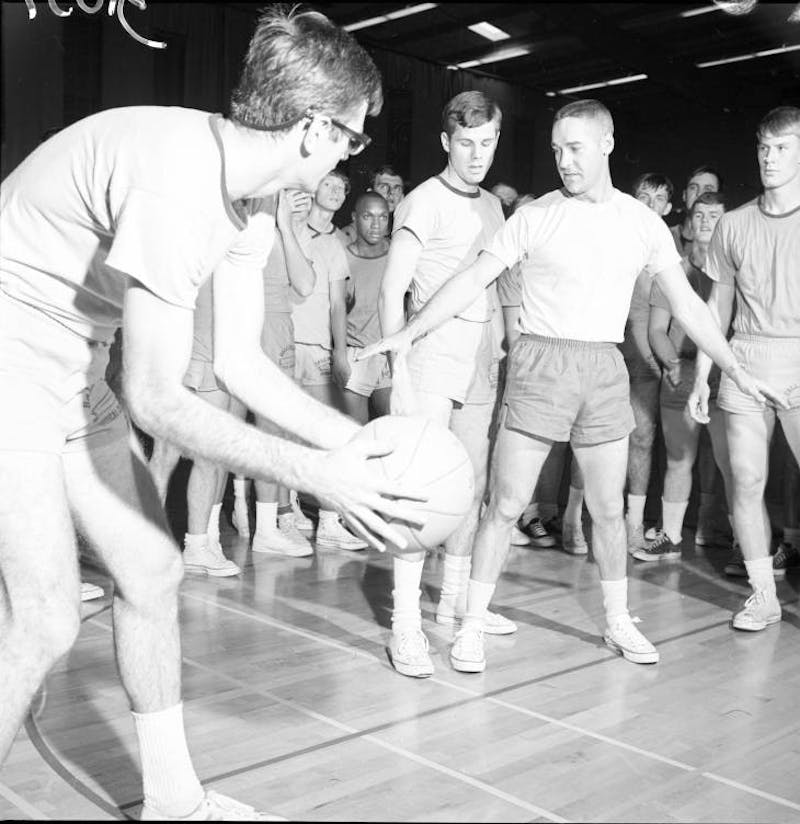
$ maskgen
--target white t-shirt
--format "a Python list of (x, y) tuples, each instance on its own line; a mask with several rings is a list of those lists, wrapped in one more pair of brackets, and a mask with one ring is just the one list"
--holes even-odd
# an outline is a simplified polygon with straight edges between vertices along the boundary
[(295, 234), (302, 251), (311, 261), (316, 277), (312, 293), (305, 298), (300, 297), (295, 291), (291, 289), (292, 315), (296, 343), (320, 345), (327, 349), (332, 349), (329, 284), (334, 281), (345, 280), (349, 274), (345, 250), (337, 235), (335, 230), (325, 234), (320, 234), (303, 223), (296, 230)]
[(681, 262), (668, 228), (662, 219), (633, 197), (614, 189), (609, 202), (589, 203), (564, 194), (562, 190), (552, 191), (518, 209), (485, 248), (509, 268), (521, 261), (521, 307), (519, 327), (522, 332), (560, 338), (593, 341), (621, 342), (635, 281), (643, 269), (651, 276)]
[(0, 195), (0, 288), (15, 298), (41, 310), (80, 335), (106, 341), (121, 324), (123, 296), (133, 277), (165, 302), (192, 309), (200, 285), (224, 258), (237, 266), (264, 268), (274, 233), (274, 219), (262, 210), (262, 201), (246, 201), (240, 215), (234, 210), (224, 185), (224, 158), (218, 132), (219, 116), (179, 107), (129, 107), (104, 111), (72, 124), (39, 146), (1, 183)]
[[(499, 199), (482, 188), (472, 194), (456, 190), (437, 175), (423, 182), (401, 201), (394, 214), (393, 235), (402, 229), (410, 230), (423, 246), (410, 286), (410, 311), (414, 313), (420, 310), (444, 283), (474, 262), (479, 253), (503, 224), (503, 214)], [(461, 319), (483, 323), (489, 319), (491, 310), (487, 296), (484, 292), (474, 303), (460, 314)]]
[(772, 215), (763, 211), (757, 198), (722, 216), (714, 230), (707, 257), (706, 272), (713, 281), (735, 286), (736, 306), (733, 327), (736, 333), (776, 337), (800, 338), (800, 207), (782, 215)]

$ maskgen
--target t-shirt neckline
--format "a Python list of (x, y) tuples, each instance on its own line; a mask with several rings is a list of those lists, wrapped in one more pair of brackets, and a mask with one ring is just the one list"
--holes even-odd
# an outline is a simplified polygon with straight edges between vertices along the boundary
[(792, 216), (794, 214), (800, 211), (800, 204), (791, 210), (779, 214), (769, 213), (763, 208), (762, 201), (762, 195), (759, 195), (756, 199), (757, 208), (764, 217), (772, 219), (780, 219)]
[(456, 188), (449, 183), (440, 175), (436, 175), (435, 178), (437, 180), (449, 190), (455, 194), (463, 197), (475, 199), (480, 197), (480, 188), (474, 192), (467, 192)]

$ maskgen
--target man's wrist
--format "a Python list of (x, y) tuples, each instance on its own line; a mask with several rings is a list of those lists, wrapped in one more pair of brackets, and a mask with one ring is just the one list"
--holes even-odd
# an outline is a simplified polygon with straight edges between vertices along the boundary
[(728, 366), (722, 367), (721, 371), (728, 375), (730, 378), (735, 379), (734, 377), (736, 373), (745, 371), (743, 366), (739, 362), (734, 361), (734, 362), (727, 365)]

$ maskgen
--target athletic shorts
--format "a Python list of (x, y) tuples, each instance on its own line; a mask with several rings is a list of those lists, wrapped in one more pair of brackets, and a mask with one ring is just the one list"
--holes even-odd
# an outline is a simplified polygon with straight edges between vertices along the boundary
[[(661, 382), (659, 401), (662, 407), (679, 410), (684, 409), (693, 390), (696, 371), (696, 363), (694, 359), (682, 359), (680, 365), (680, 384), (676, 389), (667, 379), (666, 369)], [(713, 366), (708, 381), (710, 392), (709, 401), (716, 401), (719, 388), (720, 372), (717, 366)]]
[(261, 340), (262, 349), (269, 358), (278, 365), (287, 376), (294, 378), (296, 367), (296, 347), (294, 339), (294, 326), (291, 313), (274, 313), (266, 312)]
[(328, 385), (333, 382), (332, 373), (332, 351), (320, 345), (301, 343), (297, 342), (295, 346), (295, 368), (294, 377), (301, 386), (319, 386)]
[(128, 420), (115, 396), (104, 379), (111, 341), (95, 341), (76, 334), (47, 315), (0, 292), (0, 451), (31, 451), (58, 454), (77, 450), (100, 449), (120, 439), (127, 441), (129, 430)]
[(614, 343), (590, 342), (522, 334), (514, 344), (509, 355), (504, 403), (507, 409), (505, 427), (548, 440), (569, 441), (576, 446), (587, 446), (620, 439), (628, 436), (636, 426), (629, 399), (629, 380), (622, 355)]
[[(779, 417), (800, 414), (800, 338), (777, 338), (736, 333), (730, 343), (737, 360), (751, 376), (757, 377), (770, 385), (773, 389), (786, 395), (791, 408), (787, 410), (777, 409)], [(723, 373), (720, 382), (718, 406), (728, 412), (750, 414), (763, 412), (764, 408), (753, 399), (741, 392), (735, 383), (728, 375)]]
[(387, 356), (383, 353), (376, 354), (364, 361), (356, 361), (355, 357), (361, 351), (361, 347), (353, 347), (347, 346), (347, 356), (351, 371), (345, 388), (357, 394), (366, 397), (370, 397), (376, 389), (385, 389), (391, 387), (391, 374)]
[(484, 323), (483, 329), (478, 349), (475, 354), (473, 376), (465, 397), (464, 404), (489, 404), (493, 406), (496, 402), (499, 389), (499, 367), (501, 350), (495, 345), (493, 328), (491, 323)]
[(469, 322), (456, 316), (414, 343), (407, 359), (409, 375), (413, 389), (449, 398), (456, 403), (464, 403), (473, 378), (476, 366), (476, 356), (488, 323)]

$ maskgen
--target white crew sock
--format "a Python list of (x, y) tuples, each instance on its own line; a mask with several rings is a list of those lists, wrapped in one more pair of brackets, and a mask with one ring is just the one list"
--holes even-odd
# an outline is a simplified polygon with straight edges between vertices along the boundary
[(420, 592), (420, 586), (424, 562), (424, 558), (418, 561), (409, 561), (401, 557), (394, 557), (393, 562), (394, 586), (392, 593), (394, 605), (392, 619), (393, 630), (410, 629), (421, 629)]
[(198, 550), (207, 547), (209, 543), (209, 536), (206, 534), (194, 534), (186, 533), (184, 537), (184, 548), (187, 550)]
[(583, 490), (570, 485), (567, 504), (563, 519), (563, 523), (578, 529), (582, 527), (582, 518), (584, 494)]
[(278, 506), (277, 502), (264, 502), (256, 501), (256, 526), (255, 528), (256, 534), (265, 534), (275, 531), (277, 524), (277, 514)]
[(776, 597), (776, 589), (771, 556), (764, 557), (753, 560), (745, 560), (745, 566), (747, 570), (749, 582), (753, 590), (763, 590), (769, 595)]
[(445, 553), (443, 569), (443, 577), (439, 603), (437, 611), (447, 615), (463, 616), (466, 609), (467, 589), (471, 564), (471, 556), (461, 556)]
[(175, 817), (186, 816), (197, 808), (204, 796), (204, 791), (196, 774), (188, 751), (183, 724), (183, 704), (179, 703), (173, 707), (156, 712), (142, 713), (132, 712), (138, 739), (142, 771), (144, 798), (146, 804), (166, 816)]
[(208, 523), (207, 532), (210, 542), (219, 542), (220, 536), (220, 515), (222, 504), (219, 503), (212, 506)]
[(338, 522), (339, 518), (337, 511), (319, 509), (319, 518), (320, 524), (324, 522), (329, 523), (334, 521)]
[(662, 516), (663, 530), (674, 543), (680, 543), (682, 539), (682, 530), (684, 517), (689, 502), (688, 500), (679, 502), (666, 501), (662, 497)]
[(467, 591), (467, 605), (463, 623), (464, 628), (468, 625), (482, 629), (486, 619), (488, 608), (495, 591), (496, 584), (480, 582), (470, 578)]
[(243, 477), (235, 476), (233, 482), (234, 495), (235, 499), (242, 499), (246, 500), (247, 494), (247, 479)]
[(627, 506), (626, 521), (632, 529), (643, 526), (643, 519), (646, 500), (646, 495), (635, 495), (628, 492), (627, 499)]
[(798, 549), (800, 549), (800, 528), (796, 527), (795, 528), (785, 527), (783, 529), (783, 541), (793, 546)]
[(603, 602), (606, 615), (606, 621), (610, 624), (614, 619), (629, 615), (627, 604), (627, 576), (619, 580), (600, 580), (603, 596)]

